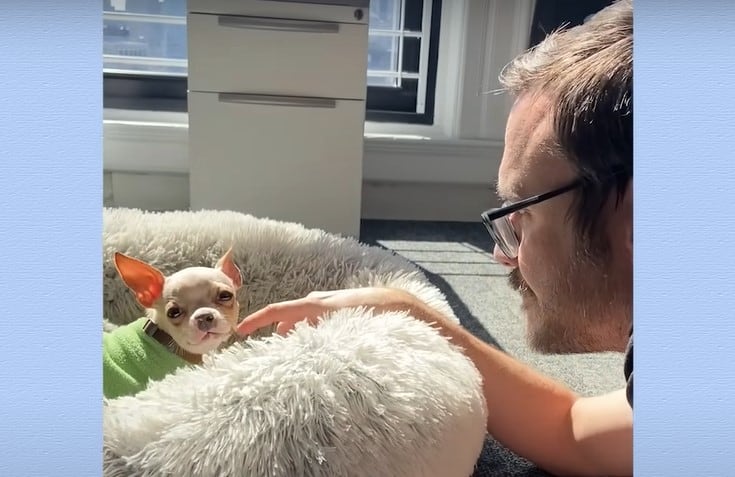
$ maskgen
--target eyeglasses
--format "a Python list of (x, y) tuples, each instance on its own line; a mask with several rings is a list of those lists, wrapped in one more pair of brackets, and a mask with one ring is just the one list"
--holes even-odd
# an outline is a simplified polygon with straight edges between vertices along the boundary
[(581, 179), (577, 179), (571, 183), (551, 191), (512, 203), (505, 202), (500, 208), (489, 209), (481, 214), (482, 221), (495, 243), (500, 249), (509, 259), (513, 259), (517, 258), (519, 243), (519, 238), (510, 220), (510, 214), (560, 195), (579, 187), (582, 183)]

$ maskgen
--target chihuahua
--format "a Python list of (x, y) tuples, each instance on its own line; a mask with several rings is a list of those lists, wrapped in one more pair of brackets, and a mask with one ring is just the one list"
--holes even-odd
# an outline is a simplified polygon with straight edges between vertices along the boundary
[(158, 269), (144, 262), (119, 253), (114, 254), (115, 266), (123, 281), (134, 293), (139, 304), (146, 309), (146, 316), (134, 322), (103, 335), (103, 385), (105, 398), (111, 399), (126, 395), (133, 395), (145, 388), (150, 381), (160, 380), (180, 367), (201, 364), (203, 355), (220, 347), (230, 338), (238, 321), (239, 307), (236, 295), (242, 284), (241, 272), (233, 260), (231, 247), (218, 261), (214, 268), (202, 267), (189, 267), (165, 277)]

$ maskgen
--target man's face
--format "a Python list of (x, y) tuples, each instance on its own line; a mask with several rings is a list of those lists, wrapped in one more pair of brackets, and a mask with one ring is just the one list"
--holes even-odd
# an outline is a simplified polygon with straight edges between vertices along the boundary
[[(509, 278), (511, 286), (521, 294), (523, 310), (527, 319), (527, 330), (531, 346), (538, 351), (548, 353), (622, 351), (627, 341), (632, 311), (632, 195), (616, 210), (611, 203), (602, 211), (604, 228), (597, 241), (590, 243), (578, 236), (570, 211), (574, 192), (569, 192), (514, 213), (510, 218), (520, 242), (517, 259), (508, 259), (496, 245), (494, 255), (498, 261), (512, 268)], [(513, 108), (507, 125), (504, 154), (498, 175), (498, 193), (504, 201), (512, 202), (553, 190), (569, 183), (576, 178), (572, 164), (557, 153), (552, 153), (553, 131), (548, 111), (549, 104), (546, 100), (521, 97)]]

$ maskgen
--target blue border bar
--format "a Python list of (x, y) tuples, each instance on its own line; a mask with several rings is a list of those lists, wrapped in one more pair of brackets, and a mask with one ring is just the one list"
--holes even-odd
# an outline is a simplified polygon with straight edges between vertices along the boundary
[(639, 0), (635, 5), (635, 221), (635, 384), (635, 476), (735, 476), (734, 408), (735, 372), (735, 287), (733, 283), (735, 253), (733, 249), (735, 170), (735, 59), (732, 52), (735, 35), (735, 11), (730, 0), (709, 0), (704, 2)]
[(98, 1), (8, 0), (3, 3), (0, 21), (0, 155), (2, 162), (0, 177), (0, 247), (2, 259), (0, 270), (1, 315), (0, 320), (0, 393), (3, 405), (0, 414), (0, 476), (101, 476), (101, 307), (102, 105), (102, 10)]

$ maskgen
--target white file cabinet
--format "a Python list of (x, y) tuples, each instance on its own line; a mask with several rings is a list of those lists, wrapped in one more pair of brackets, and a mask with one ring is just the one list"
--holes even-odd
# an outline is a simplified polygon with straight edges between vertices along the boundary
[(308, 227), (358, 238), (361, 206), (363, 141), (366, 91), (369, 0), (304, 0), (297, 2), (278, 0), (189, 0), (188, 4), (190, 205), (192, 209), (223, 209), (240, 211), (260, 217), (301, 223)]

